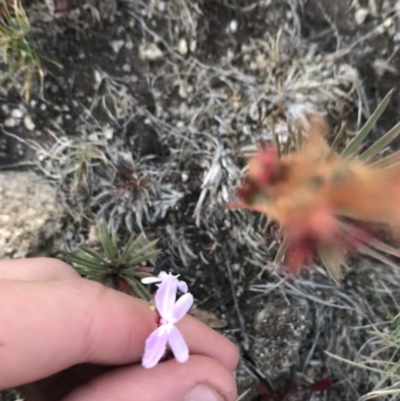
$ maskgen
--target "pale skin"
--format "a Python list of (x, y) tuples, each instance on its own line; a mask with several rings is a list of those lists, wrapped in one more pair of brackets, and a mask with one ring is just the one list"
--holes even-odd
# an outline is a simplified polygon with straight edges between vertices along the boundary
[(175, 401), (186, 400), (187, 394), (197, 385), (204, 385), (212, 390), (218, 401), (234, 401), (238, 395), (233, 374), (238, 362), (238, 350), (230, 341), (194, 318), (186, 316), (178, 325), (190, 348), (190, 359), (183, 365), (172, 359), (160, 363), (152, 369), (144, 369), (140, 363), (146, 338), (156, 327), (154, 316), (147, 303), (80, 277), (73, 269), (59, 260), (46, 258), (0, 261), (0, 389), (19, 388), (29, 401), (162, 401)]

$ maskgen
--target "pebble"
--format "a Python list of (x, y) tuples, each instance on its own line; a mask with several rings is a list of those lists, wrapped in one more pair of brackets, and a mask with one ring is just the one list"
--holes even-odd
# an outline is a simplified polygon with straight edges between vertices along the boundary
[(182, 172), (181, 178), (183, 183), (186, 183), (188, 181), (189, 177), (189, 176), (188, 174), (184, 172), (183, 174)]
[(4, 119), (4, 123), (5, 127), (11, 128), (17, 126), (17, 122), (16, 119), (15, 119), (11, 117)]
[(355, 13), (355, 20), (357, 25), (362, 25), (365, 21), (369, 13), (368, 9), (363, 8), (359, 8)]
[(237, 32), (238, 26), (238, 21), (236, 20), (232, 20), (229, 25), (229, 30), (233, 33)]
[(98, 141), (99, 138), (98, 137), (97, 133), (92, 133), (88, 135), (88, 140), (94, 142)]
[(16, 119), (20, 119), (22, 118), (24, 114), (22, 110), (20, 109), (13, 109), (11, 113), (11, 117)]
[(164, 1), (160, 1), (162, 2), (159, 2), (158, 6), (158, 10), (161, 12), (165, 12), (166, 8), (166, 3)]
[(103, 131), (103, 136), (104, 134), (105, 139), (110, 140), (112, 140), (113, 139), (114, 131), (112, 128), (110, 128)]
[(35, 125), (32, 119), (28, 114), (24, 119), (24, 124), (27, 130), (32, 131), (35, 129)]
[(1, 107), (1, 111), (6, 115), (8, 115), (10, 113), (10, 109), (9, 109), (8, 105), (4, 104)]
[(115, 53), (119, 53), (121, 49), (124, 45), (125, 44), (124, 40), (114, 40), (116, 41), (111, 41), (110, 44), (111, 47)]
[(181, 39), (179, 42), (178, 46), (178, 50), (181, 55), (186, 55), (188, 52), (188, 45), (186, 40), (185, 39)]
[(163, 53), (157, 45), (156, 43), (152, 43), (147, 46), (145, 46), (141, 45), (139, 49), (139, 54), (141, 59), (144, 60), (155, 60), (159, 59), (163, 57)]

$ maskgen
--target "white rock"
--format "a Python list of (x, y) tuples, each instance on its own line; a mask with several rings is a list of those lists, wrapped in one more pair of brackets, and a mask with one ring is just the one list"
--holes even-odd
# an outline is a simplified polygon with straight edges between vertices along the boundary
[(111, 41), (110, 44), (111, 47), (115, 53), (119, 53), (119, 52), (124, 45), (124, 40), (114, 40), (116, 41)]
[(163, 54), (159, 47), (158, 47), (156, 43), (152, 43), (146, 46), (142, 45), (141, 45), (139, 49), (139, 55), (142, 60), (149, 60), (151, 61), (159, 59), (163, 57)]
[(10, 128), (17, 126), (17, 122), (16, 119), (15, 119), (11, 117), (4, 119), (4, 126)]
[(197, 47), (197, 44), (196, 40), (192, 40), (190, 43), (190, 50), (193, 54), (194, 53)]
[(17, 108), (18, 109), (13, 109), (11, 112), (11, 117), (18, 119), (21, 119), (24, 115), (23, 111), (22, 110)]
[(164, 1), (160, 1), (158, 5), (158, 8), (159, 12), (165, 12), (166, 8), (166, 3)]
[(185, 39), (181, 39), (179, 42), (178, 46), (178, 50), (181, 55), (186, 55), (188, 52), (188, 45), (186, 40)]
[(35, 129), (35, 125), (32, 119), (28, 114), (24, 119), (24, 124), (27, 130), (32, 131)]
[(122, 66), (122, 70), (125, 72), (130, 72), (131, 70), (131, 65), (127, 63)]
[(236, 20), (232, 20), (229, 25), (229, 30), (233, 33), (237, 32), (238, 26), (238, 21)]
[(355, 13), (355, 20), (357, 24), (358, 25), (362, 25), (365, 21), (369, 13), (368, 9), (364, 8), (359, 8)]
[(58, 232), (60, 232), (59, 224), (62, 211), (61, 205), (57, 198), (56, 190), (44, 182), (42, 178), (30, 172), (10, 172), (4, 173), (0, 173), (0, 258), (12, 257), (17, 258), (25, 257), (28, 253), (33, 255)]
[(112, 128), (110, 128), (103, 131), (103, 133), (104, 137), (108, 140), (114, 139), (113, 138), (114, 132)]
[(184, 173), (181, 174), (181, 178), (183, 183), (186, 183), (188, 180), (189, 179), (189, 175), (188, 174), (184, 172)]

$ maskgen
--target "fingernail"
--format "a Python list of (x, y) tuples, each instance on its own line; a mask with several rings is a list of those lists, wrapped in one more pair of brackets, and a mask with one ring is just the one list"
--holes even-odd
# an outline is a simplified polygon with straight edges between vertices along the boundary
[(224, 401), (224, 398), (217, 392), (210, 387), (201, 383), (190, 390), (186, 395), (183, 401)]

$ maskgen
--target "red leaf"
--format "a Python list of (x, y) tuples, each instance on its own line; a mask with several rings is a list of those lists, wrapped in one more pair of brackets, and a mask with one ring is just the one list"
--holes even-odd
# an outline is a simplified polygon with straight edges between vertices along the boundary
[(332, 380), (329, 378), (324, 378), (319, 380), (318, 380), (311, 385), (306, 388), (307, 390), (314, 391), (319, 391), (330, 390), (332, 386)]

